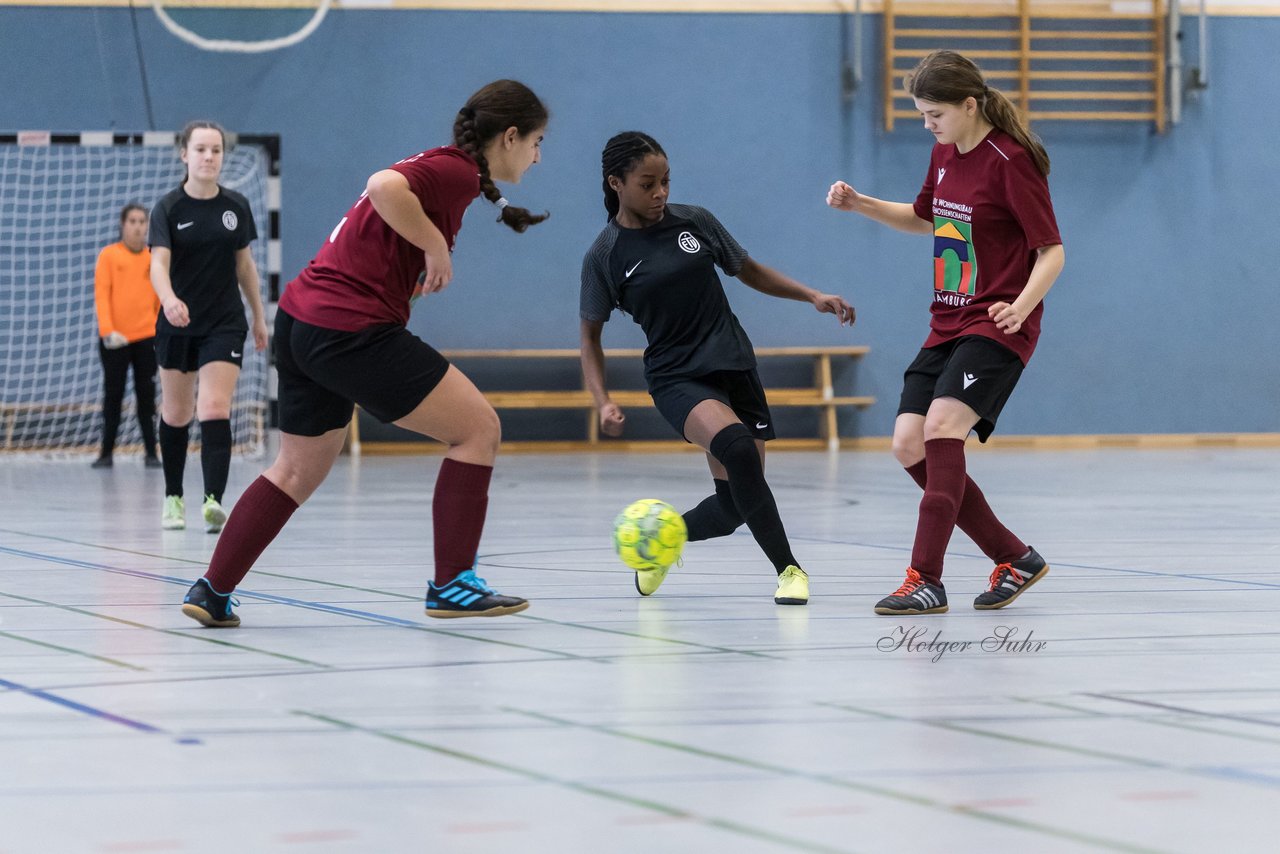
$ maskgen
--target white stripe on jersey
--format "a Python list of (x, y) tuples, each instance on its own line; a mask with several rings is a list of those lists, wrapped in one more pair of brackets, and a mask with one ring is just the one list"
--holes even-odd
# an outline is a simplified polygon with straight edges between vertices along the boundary
[(990, 145), (1007, 161), (1009, 160), (1009, 157), (997, 146), (989, 139), (985, 141)]

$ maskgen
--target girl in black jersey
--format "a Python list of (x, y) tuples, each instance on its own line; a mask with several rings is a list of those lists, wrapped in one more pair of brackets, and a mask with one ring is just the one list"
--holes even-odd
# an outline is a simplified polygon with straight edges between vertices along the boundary
[(156, 348), (162, 392), (159, 440), (166, 484), (162, 528), (184, 529), (183, 478), (192, 416), (201, 419), (201, 454), (204, 482), (203, 519), (210, 534), (220, 531), (227, 515), (221, 504), (227, 480), (233, 442), (230, 423), (231, 402), (249, 329), (237, 286), (252, 310), (254, 346), (261, 352), (268, 341), (257, 270), (249, 246), (258, 236), (248, 201), (242, 195), (218, 185), (225, 147), (225, 132), (213, 122), (196, 121), (186, 125), (178, 145), (188, 173), (184, 183), (157, 202), (150, 220), (151, 281), (163, 307), (157, 322)]
[[(644, 330), (648, 343), (644, 358), (646, 382), (660, 414), (687, 440), (705, 449), (716, 491), (684, 515), (690, 542), (728, 535), (745, 522), (779, 575), (775, 603), (801, 605), (808, 602), (808, 577), (794, 557), (763, 471), (764, 442), (775, 437), (768, 406), (757, 372), (752, 345), (729, 306), (715, 266), (764, 294), (811, 303), (819, 312), (835, 314), (842, 325), (854, 323), (855, 311), (842, 297), (821, 293), (751, 259), (711, 213), (697, 206), (667, 204), (670, 177), (667, 156), (656, 140), (640, 132), (625, 132), (610, 139), (602, 155), (603, 187), (609, 222), (584, 258), (580, 309), (582, 367), (599, 412), (602, 431), (614, 437), (622, 433), (625, 417), (606, 391), (601, 330), (615, 307), (627, 312)], [(664, 569), (637, 571), (635, 584), (642, 596), (656, 592), (668, 572)]]

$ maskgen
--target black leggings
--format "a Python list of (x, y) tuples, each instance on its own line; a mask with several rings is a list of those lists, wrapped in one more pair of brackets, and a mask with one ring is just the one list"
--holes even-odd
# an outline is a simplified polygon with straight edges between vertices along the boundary
[(147, 338), (114, 350), (108, 349), (99, 342), (99, 352), (103, 367), (103, 417), (102, 454), (109, 457), (113, 452), (120, 424), (122, 405), (130, 365), (133, 369), (136, 400), (136, 412), (145, 449), (148, 456), (154, 456), (156, 451), (155, 401), (157, 365), (153, 338)]

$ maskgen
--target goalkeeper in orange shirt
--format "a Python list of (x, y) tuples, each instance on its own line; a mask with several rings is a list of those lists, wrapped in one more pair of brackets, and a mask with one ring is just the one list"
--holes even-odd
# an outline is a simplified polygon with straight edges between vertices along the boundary
[(111, 468), (129, 367), (133, 368), (137, 415), (145, 450), (145, 465), (152, 469), (162, 466), (156, 452), (155, 397), (156, 358), (155, 349), (155, 332), (160, 303), (150, 281), (150, 252), (147, 246), (148, 212), (139, 203), (124, 206), (120, 216), (120, 240), (104, 248), (98, 256), (94, 285), (99, 337), (99, 352), (103, 366), (103, 426), (101, 451), (92, 468)]

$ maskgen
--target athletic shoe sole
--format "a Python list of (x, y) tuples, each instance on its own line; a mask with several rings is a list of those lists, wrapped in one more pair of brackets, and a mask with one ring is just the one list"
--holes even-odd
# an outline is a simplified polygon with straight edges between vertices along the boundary
[(427, 616), (437, 618), (487, 617), (493, 617), (519, 613), (529, 608), (529, 602), (525, 601), (517, 605), (492, 608), (482, 611), (424, 609)]
[(182, 613), (207, 627), (221, 628), (228, 627), (237, 627), (241, 624), (239, 617), (235, 616), (230, 620), (218, 621), (206, 609), (191, 603), (184, 603), (181, 607)]
[(946, 613), (949, 609), (949, 605), (942, 606), (928, 609), (896, 609), (878, 606), (874, 610), (875, 613), (881, 615), (922, 615)]
[(1036, 582), (1048, 574), (1049, 569), (1049, 565), (1046, 564), (1041, 570), (1031, 577), (1012, 595), (1007, 599), (996, 603), (981, 605), (975, 603), (974, 608), (977, 610), (994, 610), (1002, 608), (1008, 605), (1014, 601)]

